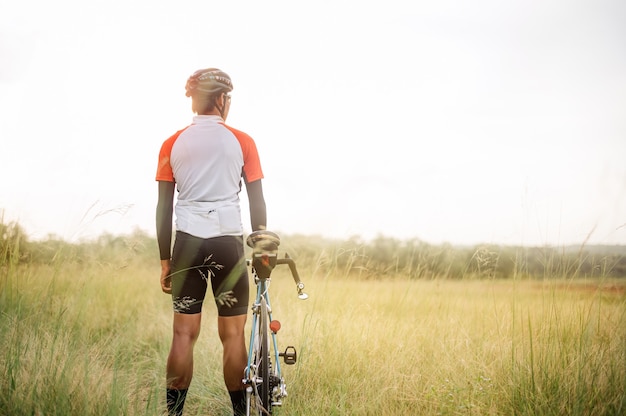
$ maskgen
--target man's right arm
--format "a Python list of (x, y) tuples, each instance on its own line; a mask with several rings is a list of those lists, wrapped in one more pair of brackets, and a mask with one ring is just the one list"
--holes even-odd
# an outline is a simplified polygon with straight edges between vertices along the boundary
[(173, 203), (175, 186), (175, 182), (158, 181), (158, 199), (156, 213), (156, 226), (157, 238), (161, 260), (169, 260), (171, 256), (172, 226), (173, 212)]
[(173, 208), (173, 201), (175, 186), (175, 182), (162, 181), (158, 181), (158, 199), (156, 213), (156, 222), (157, 240), (160, 254), (161, 264), (161, 274), (160, 281), (163, 293), (171, 293), (170, 263), (171, 253), (172, 230)]

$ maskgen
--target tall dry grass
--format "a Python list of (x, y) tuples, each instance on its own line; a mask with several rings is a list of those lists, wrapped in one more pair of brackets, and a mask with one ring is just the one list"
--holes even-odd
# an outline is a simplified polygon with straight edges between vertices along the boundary
[(549, 283), (502, 281), (412, 281), (400, 280), (360, 282), (348, 279), (338, 281), (329, 276), (313, 288), (306, 316), (297, 315), (303, 326), (298, 332), (304, 355), (294, 375), (293, 393), (297, 400), (289, 403), (294, 414), (369, 415), (442, 414), (613, 415), (626, 413), (626, 302), (623, 283), (555, 281)]
[[(279, 415), (618, 415), (626, 412), (626, 282), (601, 278), (586, 280), (565, 280), (555, 276), (549, 280), (409, 280), (400, 275), (384, 280), (365, 280), (322, 270), (314, 263), (299, 267), (311, 298), (300, 302), (286, 269), (277, 271), (271, 287), (274, 317), (284, 323), (278, 339), (282, 348), (292, 344), (298, 348), (299, 360), (295, 366), (283, 366), (289, 394)], [(164, 369), (171, 336), (171, 309), (168, 297), (160, 293), (158, 265), (130, 260), (119, 263), (60, 261), (47, 266), (7, 263), (0, 269), (0, 415), (162, 415), (164, 411)], [(228, 398), (221, 379), (221, 347), (216, 334), (215, 311), (209, 305), (196, 349), (195, 375), (188, 398), (188, 415), (229, 415)]]

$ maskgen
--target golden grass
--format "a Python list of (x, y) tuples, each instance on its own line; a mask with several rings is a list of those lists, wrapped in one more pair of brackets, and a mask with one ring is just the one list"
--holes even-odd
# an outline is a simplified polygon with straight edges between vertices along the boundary
[[(271, 286), (274, 317), (284, 324), (279, 334), (280, 348), (295, 345), (300, 358), (295, 366), (283, 366), (290, 393), (278, 415), (458, 415), (545, 414), (614, 415), (626, 412), (626, 282), (605, 280), (577, 281), (553, 279), (549, 281), (480, 280), (468, 281), (391, 279), (361, 281), (357, 279), (318, 274), (300, 269), (310, 299), (301, 302), (286, 270), (277, 270)], [(168, 297), (160, 292), (158, 267), (131, 263), (121, 269), (111, 264), (80, 265), (69, 263), (53, 267), (15, 266), (0, 271), (0, 392), (0, 415), (162, 415), (164, 411), (164, 367), (171, 337), (171, 309)], [(221, 379), (221, 347), (216, 332), (215, 311), (209, 304), (196, 350), (195, 377), (190, 390), (186, 414), (229, 415), (228, 397)]]

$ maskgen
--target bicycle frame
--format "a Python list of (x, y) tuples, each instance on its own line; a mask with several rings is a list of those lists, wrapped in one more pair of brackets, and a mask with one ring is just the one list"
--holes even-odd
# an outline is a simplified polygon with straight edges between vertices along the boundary
[[(282, 374), (277, 344), (276, 333), (268, 330), (268, 322), (272, 322), (271, 305), (268, 292), (270, 279), (259, 279), (258, 278), (256, 299), (252, 307), (253, 312), (249, 351), (244, 383), (248, 385), (247, 391), (248, 415), (251, 415), (250, 410), (256, 407), (258, 415), (271, 414), (273, 406), (278, 406), (282, 404), (281, 399), (287, 395), (286, 388)], [(263, 353), (267, 358), (264, 364)], [(263, 396), (267, 398), (264, 403)]]
[[(283, 378), (280, 357), (284, 359), (285, 364), (291, 365), (296, 363), (297, 357), (296, 349), (292, 346), (288, 346), (283, 353), (278, 350), (277, 333), (280, 328), (280, 323), (273, 320), (269, 289), (271, 281), (271, 273), (274, 267), (279, 264), (288, 264), (297, 287), (299, 298), (304, 300), (309, 297), (303, 292), (304, 284), (300, 281), (294, 261), (286, 253), (284, 258), (278, 259), (276, 254), (277, 242), (270, 250), (260, 249), (248, 239), (248, 244), (256, 249), (252, 260), (248, 260), (248, 265), (252, 265), (252, 271), (257, 290), (255, 300), (252, 306), (252, 325), (247, 365), (245, 369), (243, 382), (246, 387), (247, 416), (254, 415), (272, 415), (274, 406), (282, 406), (282, 399), (287, 396), (286, 384)], [(264, 232), (276, 237), (274, 233)]]

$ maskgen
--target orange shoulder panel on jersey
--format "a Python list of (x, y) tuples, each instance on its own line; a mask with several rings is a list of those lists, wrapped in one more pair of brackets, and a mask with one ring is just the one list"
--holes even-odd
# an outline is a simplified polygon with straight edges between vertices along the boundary
[(243, 169), (247, 182), (253, 182), (257, 180), (263, 179), (264, 176), (261, 167), (260, 159), (258, 153), (254, 140), (247, 134), (243, 132), (226, 125), (223, 125), (234, 134), (240, 144), (243, 154), (244, 165)]
[(159, 154), (159, 158), (156, 176), (156, 181), (160, 181), (175, 182), (175, 180), (170, 162), (170, 158), (172, 149), (175, 142), (181, 134), (185, 129), (183, 129), (177, 132), (163, 143)]

